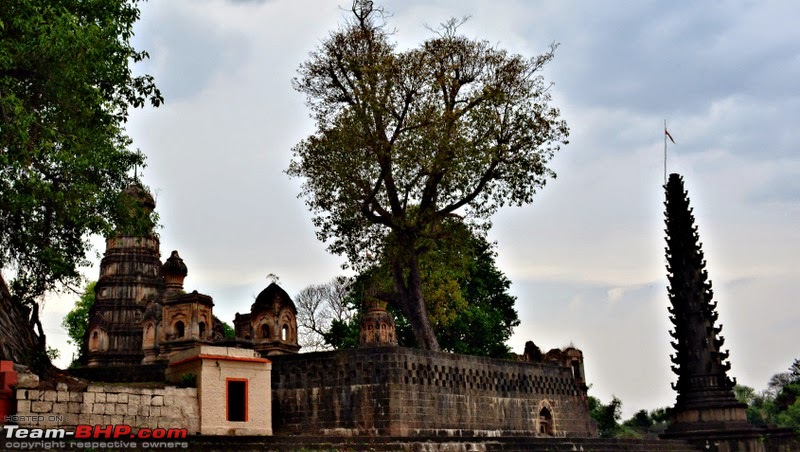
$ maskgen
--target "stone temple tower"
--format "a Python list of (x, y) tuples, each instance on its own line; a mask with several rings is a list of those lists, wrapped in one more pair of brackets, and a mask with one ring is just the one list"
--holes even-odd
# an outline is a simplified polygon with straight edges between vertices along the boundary
[(365, 296), (365, 310), (362, 314), (360, 324), (359, 343), (361, 347), (396, 346), (398, 343), (396, 335), (396, 325), (393, 316), (387, 311), (386, 307), (387, 303), (370, 295)]
[(674, 437), (712, 431), (748, 431), (754, 428), (746, 422), (746, 405), (737, 401), (732, 390), (735, 383), (726, 375), (731, 366), (727, 361), (728, 351), (720, 351), (725, 339), (720, 334), (722, 327), (716, 325), (718, 316), (711, 286), (705, 267), (706, 263), (682, 178), (672, 173), (666, 186), (666, 231), (669, 290), (669, 298), (672, 306), (669, 310), (674, 329), (670, 334), (676, 341), (671, 343), (676, 352), (671, 358), (674, 365), (672, 369), (678, 376), (678, 382), (672, 386), (678, 393), (671, 424), (666, 435)]
[[(120, 229), (106, 240), (106, 250), (100, 266), (100, 274), (95, 289), (95, 302), (89, 314), (88, 336), (85, 342), (88, 367), (108, 366), (137, 365), (141, 363), (144, 355), (142, 348), (142, 317), (148, 301), (158, 298), (163, 284), (160, 274), (161, 266), (158, 238), (149, 223), (143, 232), (131, 235)], [(132, 184), (121, 194), (121, 205), (130, 207), (133, 203), (138, 204), (136, 211), (139, 219), (148, 219), (155, 207), (154, 198), (139, 184)]]

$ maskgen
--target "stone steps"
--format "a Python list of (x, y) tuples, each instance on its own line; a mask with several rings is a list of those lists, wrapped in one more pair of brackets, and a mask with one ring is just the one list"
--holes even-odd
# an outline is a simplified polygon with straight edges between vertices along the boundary
[(235, 450), (239, 452), (255, 450), (290, 451), (300, 450), (309, 451), (393, 451), (402, 450), (418, 452), (507, 451), (592, 452), (695, 452), (700, 450), (683, 441), (675, 440), (634, 440), (587, 438), (540, 438), (518, 437), (480, 438), (436, 438), (338, 437), (291, 437), (283, 436), (261, 437), (191, 437), (189, 449), (209, 452)]

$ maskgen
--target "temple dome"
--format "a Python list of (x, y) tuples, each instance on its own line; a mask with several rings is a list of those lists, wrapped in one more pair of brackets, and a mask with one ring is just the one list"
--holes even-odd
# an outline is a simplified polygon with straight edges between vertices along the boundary
[(183, 260), (179, 255), (177, 250), (173, 250), (169, 258), (165, 262), (162, 266), (161, 271), (165, 277), (170, 276), (182, 277), (186, 277), (188, 273), (188, 269)]
[(150, 192), (137, 182), (134, 182), (127, 187), (122, 191), (122, 195), (140, 203), (140, 205), (151, 211), (155, 209), (156, 204), (154, 199)]
[(284, 306), (290, 308), (292, 313), (296, 315), (297, 311), (295, 306), (289, 295), (279, 286), (273, 282), (266, 288), (260, 292), (251, 308), (251, 312), (261, 312), (268, 309), (275, 308), (278, 310)]

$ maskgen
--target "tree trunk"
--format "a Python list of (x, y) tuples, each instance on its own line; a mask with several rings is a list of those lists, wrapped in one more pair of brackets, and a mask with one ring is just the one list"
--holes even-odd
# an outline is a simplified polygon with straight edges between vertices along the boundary
[(28, 309), (12, 299), (7, 284), (0, 274), (0, 358), (28, 366), (34, 372), (41, 373), (49, 369), (51, 365), (46, 355), (42, 338), (36, 335), (30, 323)]
[(427, 309), (422, 291), (422, 285), (417, 256), (411, 256), (407, 263), (408, 277), (404, 278), (401, 266), (396, 263), (393, 267), (393, 274), (397, 291), (399, 295), (399, 307), (408, 318), (418, 345), (422, 349), (439, 351), (440, 347), (427, 314)]

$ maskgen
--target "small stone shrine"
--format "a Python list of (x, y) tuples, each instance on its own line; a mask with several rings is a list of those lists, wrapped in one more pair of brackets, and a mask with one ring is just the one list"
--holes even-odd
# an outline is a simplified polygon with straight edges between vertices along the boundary
[(237, 340), (248, 345), (265, 357), (276, 354), (297, 353), (300, 348), (297, 338), (297, 309), (288, 294), (281, 288), (273, 282), (258, 295), (251, 307), (250, 313), (244, 314), (237, 313), (234, 320), (234, 326)]

